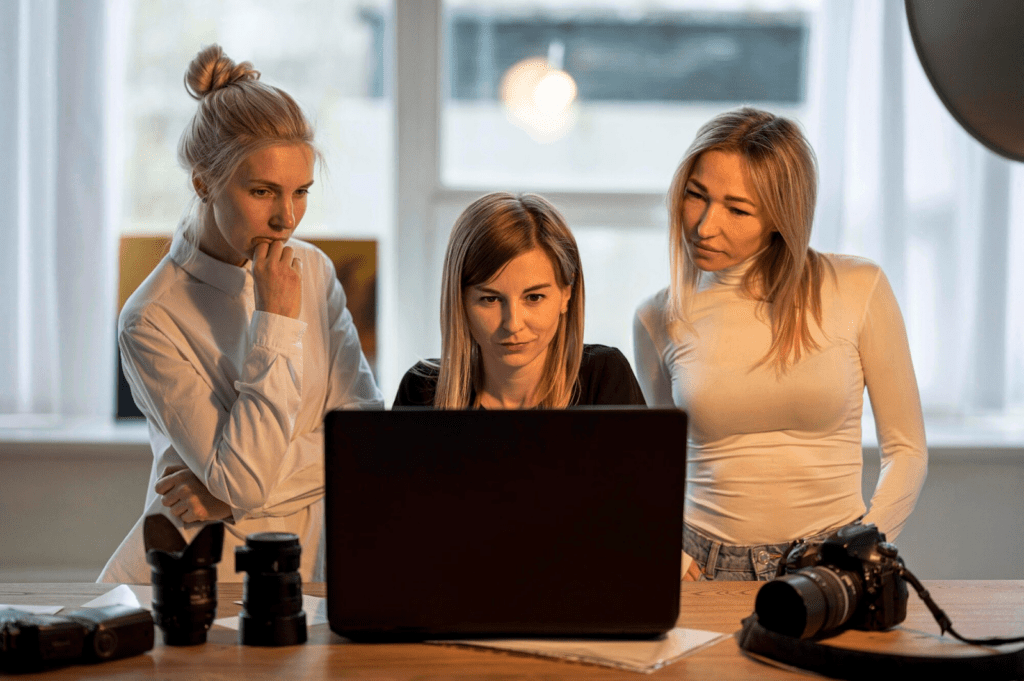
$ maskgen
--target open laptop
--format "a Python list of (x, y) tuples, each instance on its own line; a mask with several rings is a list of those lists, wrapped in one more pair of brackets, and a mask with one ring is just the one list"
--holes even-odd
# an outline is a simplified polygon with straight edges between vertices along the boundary
[(673, 627), (678, 617), (685, 469), (686, 415), (678, 410), (577, 408), (568, 410), (468, 411), (403, 410), (331, 412), (325, 419), (327, 591), (329, 626), (339, 635), (358, 640), (407, 640), (480, 637), (654, 637)]

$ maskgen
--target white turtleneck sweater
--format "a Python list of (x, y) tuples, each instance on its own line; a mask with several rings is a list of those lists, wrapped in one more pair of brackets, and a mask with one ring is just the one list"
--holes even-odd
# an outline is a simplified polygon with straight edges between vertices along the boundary
[(756, 367), (771, 345), (771, 323), (742, 289), (742, 277), (754, 260), (714, 273), (703, 273), (686, 323), (668, 320), (668, 288), (641, 303), (634, 319), (634, 345), (638, 378), (649, 406), (678, 406), (689, 414), (686, 523), (700, 532), (728, 545), (760, 545), (786, 542), (844, 525), (866, 512), (861, 489), (862, 459), (861, 423), (864, 387), (868, 391), (876, 421), (881, 457), (881, 474), (864, 522), (873, 522), (892, 540), (899, 534), (916, 502), (926, 475), (927, 455), (921, 407), (902, 316), (884, 273), (872, 262), (851, 256), (825, 255), (835, 268), (836, 278), (826, 274), (822, 287), (823, 327), (810, 323), (812, 335), (820, 346), (780, 375), (771, 362)]

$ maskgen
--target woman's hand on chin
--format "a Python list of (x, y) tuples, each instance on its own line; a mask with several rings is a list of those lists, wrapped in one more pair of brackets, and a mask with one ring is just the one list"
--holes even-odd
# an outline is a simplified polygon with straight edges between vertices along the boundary
[(253, 255), (253, 273), (255, 288), (255, 309), (293, 318), (298, 318), (301, 311), (302, 289), (302, 261), (294, 255), (293, 248), (284, 246), (281, 240), (273, 240), (272, 242), (262, 241), (255, 247)]

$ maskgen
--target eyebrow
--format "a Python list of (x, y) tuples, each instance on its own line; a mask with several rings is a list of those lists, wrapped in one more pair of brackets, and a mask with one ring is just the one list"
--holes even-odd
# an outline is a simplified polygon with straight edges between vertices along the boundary
[[(756, 204), (752, 201), (744, 197), (726, 195), (724, 198), (725, 201), (738, 202), (746, 203), (756, 208)], [(708, 192), (707, 187), (698, 181), (692, 178), (689, 178), (688, 182), (692, 183), (698, 187), (702, 191), (706, 193)]]
[[(249, 185), (263, 185), (277, 189), (281, 189), (281, 185), (271, 181), (257, 178), (253, 178), (248, 180)], [(308, 188), (314, 184), (314, 180), (310, 179), (307, 183), (299, 186), (299, 188)]]
[[(547, 288), (549, 288), (553, 285), (549, 283), (544, 283), (532, 286), (524, 290), (523, 293), (528, 293)], [(502, 294), (498, 291), (481, 285), (475, 285), (473, 288), (485, 293), (500, 295)]]

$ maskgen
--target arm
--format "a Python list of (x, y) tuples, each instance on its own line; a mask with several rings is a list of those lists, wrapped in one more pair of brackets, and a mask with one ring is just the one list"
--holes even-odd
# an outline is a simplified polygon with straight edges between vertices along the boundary
[[(665, 329), (647, 328), (652, 324), (650, 303), (645, 303), (639, 308), (634, 318), (633, 337), (635, 363), (638, 381), (648, 406), (655, 407), (669, 407), (674, 406), (671, 379), (662, 359), (660, 349), (655, 342), (655, 338), (664, 338)], [(659, 321), (663, 315), (655, 315)]]
[(880, 474), (865, 522), (874, 522), (891, 542), (900, 533), (916, 503), (927, 473), (927, 451), (920, 399), (902, 315), (886, 277), (879, 269), (862, 320), (858, 345), (864, 377), (876, 422), (881, 461)]
[(123, 365), (135, 400), (154, 427), (168, 438), (176, 453), (213, 496), (243, 513), (263, 507), (285, 459), (301, 398), (303, 321), (259, 311), (253, 314), (248, 332), (245, 360), (234, 388), (238, 396), (232, 404), (220, 400), (210, 378), (192, 358), (190, 344), (180, 324), (170, 318), (159, 320), (167, 332), (150, 322), (136, 317), (126, 320), (119, 335)]
[(425, 362), (417, 362), (403, 377), (396, 393), (392, 407), (433, 407), (436, 391), (439, 369)]
[(326, 255), (321, 254), (321, 260), (325, 269), (324, 275), (328, 290), (327, 304), (328, 308), (329, 344), (331, 355), (326, 411), (341, 409), (375, 409), (383, 407), (383, 398), (364, 355), (352, 317), (346, 305), (347, 301), (342, 285), (338, 280), (332, 263)]

